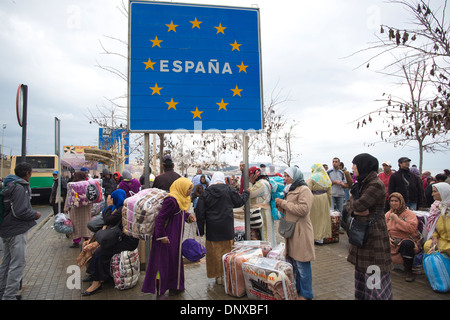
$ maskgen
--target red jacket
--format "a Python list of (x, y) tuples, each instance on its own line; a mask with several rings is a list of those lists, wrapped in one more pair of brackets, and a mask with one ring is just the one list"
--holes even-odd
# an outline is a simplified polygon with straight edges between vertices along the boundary
[(389, 195), (388, 191), (389, 187), (389, 178), (392, 176), (393, 172), (392, 170), (389, 175), (386, 175), (385, 172), (382, 172), (377, 176), (381, 179), (385, 186), (386, 190), (386, 199), (388, 199)]

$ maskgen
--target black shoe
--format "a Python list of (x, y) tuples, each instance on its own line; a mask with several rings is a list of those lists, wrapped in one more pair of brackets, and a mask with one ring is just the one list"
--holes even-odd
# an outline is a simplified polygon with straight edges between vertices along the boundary
[(90, 292), (88, 291), (82, 291), (81, 294), (83, 296), (90, 296), (94, 294), (102, 291), (102, 286), (101, 284), (98, 288)]
[(72, 248), (79, 248), (80, 246), (80, 244), (78, 243), (74, 243), (69, 247)]

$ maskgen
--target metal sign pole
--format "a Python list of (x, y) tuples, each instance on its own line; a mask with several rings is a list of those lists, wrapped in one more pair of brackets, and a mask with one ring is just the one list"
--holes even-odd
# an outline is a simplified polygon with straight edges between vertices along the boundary
[(61, 176), (62, 172), (61, 171), (61, 166), (60, 145), (60, 121), (56, 116), (55, 118), (55, 153), (58, 157), (58, 191), (57, 195), (59, 195), (59, 197), (54, 199), (56, 200), (54, 201), (58, 201), (58, 213), (62, 212), (61, 211)]
[[(244, 170), (243, 174), (244, 182), (244, 190), (247, 190), (249, 187), (249, 173), (248, 175), (249, 170), (248, 149), (249, 136), (244, 132), (243, 135), (244, 148), (243, 152), (244, 164)], [(245, 239), (250, 241), (250, 198), (245, 204), (244, 208), (245, 218)]]
[(21, 162), (26, 162), (26, 146), (27, 126), (27, 105), (28, 89), (27, 85), (22, 85), (23, 94), (22, 98), (23, 98), (22, 121), (22, 155), (21, 153), (22, 158)]
[[(145, 133), (144, 136), (144, 188), (149, 188), (149, 174), (150, 176), (149, 169), (149, 160), (150, 162), (149, 154), (150, 150), (149, 149), (149, 140), (150, 138), (149, 133)], [(149, 239), (145, 241), (145, 269), (146, 269), (150, 253), (150, 239)]]

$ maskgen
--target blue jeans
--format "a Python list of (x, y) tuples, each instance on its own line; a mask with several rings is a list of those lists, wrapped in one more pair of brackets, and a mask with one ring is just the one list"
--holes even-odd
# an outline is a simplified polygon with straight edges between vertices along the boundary
[(303, 262), (297, 261), (292, 258), (293, 267), (296, 273), (296, 288), (299, 295), (305, 298), (309, 299), (313, 299), (312, 281), (312, 277), (311, 262)]
[(334, 208), (336, 204), (336, 208), (341, 214), (343, 210), (344, 201), (344, 197), (332, 197), (332, 202), (331, 209), (335, 209)]

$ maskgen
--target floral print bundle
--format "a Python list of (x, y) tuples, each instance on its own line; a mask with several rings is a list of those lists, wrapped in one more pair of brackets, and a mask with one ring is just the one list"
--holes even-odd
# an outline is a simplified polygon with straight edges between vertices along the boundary
[(68, 183), (68, 199), (70, 208), (75, 208), (85, 206), (92, 203), (98, 203), (103, 201), (102, 186), (102, 179), (91, 179), (89, 180)]
[(123, 251), (120, 253), (114, 255), (111, 259), (111, 273), (113, 277), (114, 281), (115, 289), (122, 290), (133, 288), (137, 283), (139, 278), (140, 272), (140, 263), (138, 249), (131, 251)]
[(167, 191), (155, 188), (151, 188), (142, 190), (138, 193), (126, 199), (122, 209), (122, 218), (123, 232), (127, 235), (144, 240), (151, 239), (154, 231), (155, 224), (155, 220), (162, 206), (164, 198), (168, 195)]

